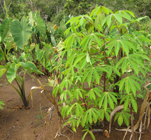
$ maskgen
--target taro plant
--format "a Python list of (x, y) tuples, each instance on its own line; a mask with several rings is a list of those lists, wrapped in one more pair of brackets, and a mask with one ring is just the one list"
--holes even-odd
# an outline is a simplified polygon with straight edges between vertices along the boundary
[[(8, 72), (6, 74), (7, 80), (5, 80), (6, 82), (14, 88), (19, 95), (24, 105), (24, 107), (26, 107), (27, 108), (29, 104), (28, 103), (28, 99), (26, 97), (24, 84), (25, 82), (25, 76), (27, 72), (30, 73), (35, 72), (33, 73), (38, 73), (42, 74), (44, 73), (40, 72), (34, 64), (35, 63), (33, 63), (29, 61), (25, 62), (21, 61), (22, 60), (21, 57), (19, 58), (20, 62), (15, 62), (15, 61), (11, 63), (10, 62), (5, 65), (6, 66), (0, 65), (0, 78), (6, 73), (4, 72)], [(12, 83), (12, 81), (15, 81), (17, 85), (17, 87), (15, 87)]]
[(131, 11), (125, 10), (114, 12), (103, 6), (98, 6), (88, 15), (81, 15), (70, 19), (67, 23), (71, 25), (65, 32), (65, 34), (70, 36), (64, 41), (64, 48), (61, 55), (62, 59), (66, 59), (65, 70), (61, 73), (65, 76), (60, 84), (54, 87), (53, 93), (56, 97), (60, 93), (60, 103), (64, 103), (67, 105), (61, 108), (61, 113), (63, 117), (68, 117), (68, 121), (64, 124), (70, 124), (75, 132), (77, 127), (80, 125), (84, 128), (86, 132), (83, 138), (89, 133), (94, 140), (93, 131), (95, 124), (101, 123), (105, 120), (110, 121), (110, 113), (118, 106), (122, 105), (121, 112), (117, 113), (115, 118), (120, 126), (124, 123), (129, 126), (130, 115), (133, 119), (133, 112), (137, 112), (138, 109), (137, 104), (137, 98), (142, 97), (139, 93), (141, 89), (140, 83), (144, 80), (136, 76), (141, 74), (145, 77), (150, 69), (148, 65), (150, 61), (149, 57), (146, 54), (144, 48), (144, 44), (150, 44), (151, 41), (140, 32), (135, 29), (132, 25), (146, 17), (136, 18), (134, 14)]

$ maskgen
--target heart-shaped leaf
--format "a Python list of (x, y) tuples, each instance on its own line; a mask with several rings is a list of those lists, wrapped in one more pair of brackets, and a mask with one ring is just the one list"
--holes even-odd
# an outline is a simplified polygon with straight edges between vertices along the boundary
[(19, 20), (15, 19), (11, 22), (10, 26), (10, 30), (14, 39), (15, 42), (18, 48), (19, 47), (21, 49), (23, 49), (25, 44), (29, 38), (31, 34), (31, 28), (29, 24), (28, 24), (26, 19), (24, 16), (21, 21), (21, 23)]

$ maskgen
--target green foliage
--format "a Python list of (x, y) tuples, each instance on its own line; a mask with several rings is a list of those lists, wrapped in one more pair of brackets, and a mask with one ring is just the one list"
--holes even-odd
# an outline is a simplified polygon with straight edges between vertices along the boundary
[(3, 101), (0, 101), (0, 109), (3, 109), (4, 104), (5, 105)]
[[(116, 115), (115, 120), (118, 120), (119, 126), (124, 122), (129, 126), (129, 115), (130, 117), (129, 107), (131, 104), (134, 111), (137, 112), (137, 91), (141, 90), (140, 83), (144, 81), (137, 76), (142, 73), (145, 78), (147, 72), (150, 71), (148, 64), (150, 60), (147, 55), (143, 50), (144, 44), (149, 45), (151, 41), (140, 32), (142, 31), (135, 31), (134, 27), (132, 32), (130, 31), (131, 25), (145, 18), (136, 18), (133, 12), (126, 10), (118, 11), (114, 13), (113, 11), (103, 6), (99, 6), (94, 9), (89, 15), (82, 15), (72, 18), (66, 23), (71, 25), (65, 32), (66, 35), (69, 35), (64, 42), (64, 51), (62, 51), (62, 58), (66, 58), (64, 74), (64, 78), (61, 83), (54, 88), (53, 94), (56, 95), (60, 93), (61, 103), (65, 102), (66, 106), (61, 109), (62, 116), (65, 117), (65, 116), (70, 117), (68, 121), (71, 125), (75, 132), (75, 127), (77, 127), (81, 124), (85, 129), (88, 125), (89, 130), (94, 122), (100, 122), (100, 120), (104, 120), (104, 118), (109, 121), (110, 117), (110, 113), (118, 104), (116, 99), (120, 100), (120, 103), (124, 103), (124, 108), (121, 112)], [(89, 132), (87, 131), (85, 135)]]
[[(6, 65), (5, 66), (1, 65), (0, 66), (0, 79), (5, 73), (6, 72), (7, 72), (6, 76), (8, 81), (5, 81), (10, 85), (16, 90), (23, 102), (25, 107), (29, 106), (28, 105), (28, 102), (25, 95), (25, 90), (24, 85), (25, 79), (25, 75), (28, 70), (29, 73), (33, 72), (43, 74), (43, 73), (38, 70), (34, 64), (35, 63), (30, 62), (26, 61), (28, 62), (17, 62), (19, 63), (15, 62), (11, 63), (10, 62)], [(18, 90), (15, 86), (14, 87), (11, 83), (14, 79), (17, 84), (18, 88)], [(20, 67), (21, 69), (21, 73), (23, 73), (22, 77), (18, 72), (17, 72)]]
[(9, 30), (9, 25), (11, 21), (11, 18), (5, 18), (0, 27), (0, 42), (3, 42)]
[(15, 19), (11, 22), (10, 26), (10, 30), (14, 39), (15, 42), (18, 48), (19, 47), (21, 49), (23, 49), (25, 44), (27, 43), (27, 41), (31, 35), (31, 28), (27, 22), (26, 18), (24, 16), (21, 21), (21, 23), (19, 20)]

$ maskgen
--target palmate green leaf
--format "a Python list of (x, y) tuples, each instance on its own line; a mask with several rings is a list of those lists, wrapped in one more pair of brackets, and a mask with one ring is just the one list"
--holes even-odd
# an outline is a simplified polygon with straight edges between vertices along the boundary
[(137, 113), (137, 104), (136, 99), (134, 99), (133, 95), (130, 96), (131, 100), (132, 106), (135, 112)]
[(132, 12), (128, 10), (123, 10), (130, 15), (135, 18), (135, 14)]
[(90, 13), (90, 17), (97, 15), (100, 13), (101, 13), (102, 10), (101, 10), (100, 6), (96, 6), (96, 8), (92, 10), (91, 15)]
[(113, 14), (113, 15), (117, 21), (118, 21), (121, 25), (123, 21), (122, 18), (121, 14)]
[(131, 65), (131, 66), (137, 75), (138, 75), (139, 71), (137, 63), (131, 60), (129, 60), (129, 61)]
[(125, 95), (127, 96), (124, 98), (126, 98), (124, 104), (124, 110), (126, 111), (128, 107), (129, 103), (129, 95)]
[(66, 39), (64, 42), (65, 47), (67, 50), (71, 49), (71, 48), (75, 42), (75, 37), (76, 37), (75, 33), (73, 33), (67, 38)]
[(77, 21), (81, 18), (81, 14), (80, 16), (74, 17), (73, 17), (69, 20), (68, 21), (66, 24), (66, 25), (70, 23), (72, 24)]
[(101, 7), (106, 14), (109, 15), (111, 13), (112, 13), (114, 12), (110, 9), (106, 7), (102, 6)]
[(123, 10), (119, 12), (123, 13), (121, 15), (121, 16), (126, 19), (130, 21), (132, 20), (130, 15), (124, 10)]
[(89, 87), (90, 87), (92, 80), (91, 82), (92, 78), (93, 71), (90, 71), (89, 76), (88, 74), (87, 80)]
[(80, 104), (77, 103), (75, 107), (75, 112), (77, 117), (78, 115), (78, 117), (84, 113), (84, 111)]
[(78, 101), (80, 96), (82, 99), (83, 97), (81, 90), (81, 89), (78, 88), (78, 90), (77, 88), (74, 92), (74, 96)]
[(0, 38), (1, 36), (0, 42), (3, 42), (9, 30), (9, 26), (11, 21), (11, 18), (5, 18), (0, 26)]
[(81, 121), (81, 126), (84, 127), (87, 122), (88, 114), (89, 113), (86, 113), (82, 116)]
[(111, 99), (110, 95), (108, 95), (108, 101), (111, 108), (112, 109), (114, 109), (114, 104), (112, 98)]
[(128, 57), (129, 53), (129, 46), (124, 42), (126, 41), (122, 40), (120, 41), (122, 46), (122, 50), (124, 50), (124, 51)]
[(118, 56), (120, 48), (121, 48), (121, 45), (120, 40), (118, 40), (115, 47), (115, 51), (116, 57)]
[(118, 119), (118, 124), (121, 126), (123, 122), (123, 116), (121, 114)]
[(45, 36), (46, 34), (46, 25), (44, 21), (40, 16), (39, 12), (37, 10), (34, 17), (35, 21), (35, 23), (37, 27), (41, 34)]
[(109, 15), (106, 20), (108, 27), (109, 28), (111, 24), (112, 20), (110, 19), (112, 19), (112, 15)]
[(108, 122), (110, 120), (110, 116), (108, 112), (106, 110), (105, 115), (105, 117)]
[(140, 90), (140, 86), (136, 80), (135, 80), (133, 76), (130, 76), (126, 77), (121, 80), (120, 80), (118, 84), (119, 84), (119, 89), (121, 92), (124, 88), (126, 91), (128, 95), (131, 91), (132, 91), (135, 96), (136, 94), (136, 87), (139, 91)]
[(69, 90), (65, 90), (61, 93), (60, 97), (61, 101), (65, 100), (66, 102), (67, 99), (68, 94), (70, 97), (71, 94)]
[(90, 58), (89, 53), (87, 53), (86, 56), (86, 62), (90, 63), (91, 64), (92, 64)]
[(109, 47), (107, 53), (109, 55), (110, 55), (113, 48), (117, 41), (115, 40), (111, 41), (107, 46)]
[(77, 56), (77, 57), (74, 62), (74, 66), (76, 66), (77, 63), (81, 61), (85, 56), (86, 58), (86, 54), (85, 53), (81, 53), (75, 56)]
[(95, 100), (96, 100), (96, 94), (95, 96), (94, 92), (93, 89), (89, 90), (88, 95), (90, 98), (90, 99)]
[(24, 16), (21, 21), (20, 23), (19, 20), (15, 19), (10, 23), (10, 30), (14, 39), (15, 42), (18, 48), (19, 47), (21, 49), (25, 48), (24, 47), (24, 46), (28, 40), (31, 34), (31, 28), (27, 22), (26, 18)]
[(66, 61), (66, 67), (71, 66), (69, 65), (73, 65), (73, 62), (76, 56), (76, 54), (73, 54), (69, 57), (71, 58), (67, 58), (69, 59)]
[(103, 107), (106, 112), (107, 109), (107, 104), (108, 106), (107, 98), (108, 94), (107, 92), (104, 98)]
[(128, 62), (128, 58), (125, 58), (125, 59), (122, 64), (121, 69), (122, 69), (122, 73), (124, 73), (127, 68)]
[(95, 80), (96, 78), (96, 83), (99, 84), (100, 82), (100, 78), (99, 74), (96, 69), (93, 70), (94, 74), (93, 72), (94, 76)]
[(130, 115), (129, 112), (127, 116), (126, 113), (121, 114), (123, 115), (123, 118), (126, 125), (129, 126), (129, 119)]
[(17, 71), (20, 66), (20, 64), (18, 64), (12, 63), (9, 68), (6, 75), (7, 78), (10, 83), (16, 78)]

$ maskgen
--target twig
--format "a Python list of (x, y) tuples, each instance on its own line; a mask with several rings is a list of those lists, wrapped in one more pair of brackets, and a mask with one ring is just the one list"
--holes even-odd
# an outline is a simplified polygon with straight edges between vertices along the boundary
[(138, 140), (141, 140), (141, 136), (142, 128), (142, 120), (140, 124), (140, 130), (139, 128), (140, 135)]
[[(127, 134), (128, 131), (126, 131), (124, 136), (123, 139), (124, 140), (125, 140), (125, 138)], [(129, 129), (131, 127), (129, 126), (127, 129)]]
[(105, 130), (101, 129), (94, 129), (89, 131), (93, 132), (91, 133), (99, 132), (103, 132)]

